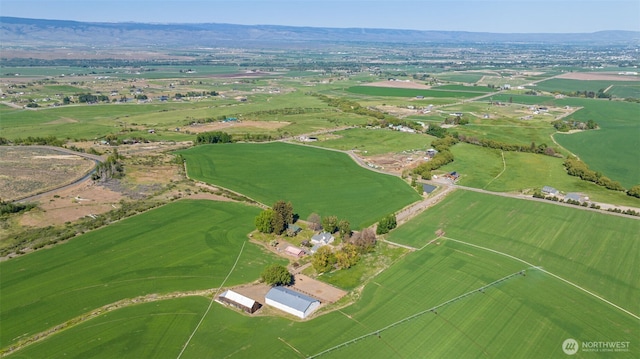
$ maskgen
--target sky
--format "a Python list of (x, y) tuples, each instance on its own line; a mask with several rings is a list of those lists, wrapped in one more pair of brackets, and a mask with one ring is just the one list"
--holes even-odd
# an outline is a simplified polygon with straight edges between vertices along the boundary
[(4, 0), (0, 0), (0, 15), (5, 16), (98, 22), (189, 23), (220, 23), (254, 25), (277, 25), (350, 28), (371, 28), (509, 33), (581, 33), (608, 30), (627, 30), (640, 31), (640, 0), (424, 0), (217, 0)]

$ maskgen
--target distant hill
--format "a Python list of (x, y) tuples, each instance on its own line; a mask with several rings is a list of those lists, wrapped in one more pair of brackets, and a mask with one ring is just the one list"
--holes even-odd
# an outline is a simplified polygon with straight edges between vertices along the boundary
[(523, 33), (515, 34), (451, 31), (428, 31), (358, 28), (330, 28), (265, 25), (239, 25), (214, 23), (198, 24), (103, 23), (0, 17), (0, 37), (3, 46), (93, 46), (126, 47), (161, 46), (173, 47), (216, 46), (242, 43), (256, 45), (309, 43), (310, 42), (347, 42), (398, 43), (531, 43), (558, 44), (640, 44), (640, 32), (628, 31), (604, 31), (589, 33), (556, 34), (548, 33), (527, 34)]

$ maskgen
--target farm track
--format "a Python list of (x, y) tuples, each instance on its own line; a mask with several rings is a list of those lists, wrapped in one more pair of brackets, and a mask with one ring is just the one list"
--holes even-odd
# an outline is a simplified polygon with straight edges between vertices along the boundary
[[(94, 168), (79, 178), (69, 183), (61, 185), (55, 188), (44, 191), (28, 196), (16, 199), (14, 202), (29, 202), (34, 201), (43, 196), (51, 194), (71, 187), (84, 182), (89, 179), (91, 174), (95, 171), (95, 166)], [(101, 156), (79, 152), (64, 148), (52, 146), (37, 145), (33, 145), (29, 148), (44, 149), (51, 150), (67, 154), (83, 157), (94, 161), (96, 164), (104, 162), (105, 159)]]

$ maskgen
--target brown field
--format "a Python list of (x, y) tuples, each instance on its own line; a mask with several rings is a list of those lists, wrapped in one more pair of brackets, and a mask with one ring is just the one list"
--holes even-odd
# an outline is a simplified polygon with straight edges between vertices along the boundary
[(363, 86), (383, 87), (392, 88), (397, 88), (418, 89), (429, 89), (432, 87), (430, 86), (413, 82), (397, 81), (379, 81), (375, 82), (363, 84)]
[(236, 122), (217, 122), (213, 123), (192, 125), (188, 126), (188, 131), (195, 133), (199, 133), (211, 131), (216, 131), (225, 129), (236, 128), (254, 128), (268, 130), (276, 130), (280, 128), (284, 127), (290, 124), (290, 122), (278, 121), (261, 121), (243, 120)]
[(620, 75), (616, 73), (595, 73), (573, 72), (571, 73), (566, 73), (555, 77), (558, 78), (576, 80), (592, 80), (615, 81), (640, 81), (640, 76), (636, 75)]
[(2, 191), (2, 200), (12, 200), (24, 197), (73, 182), (88, 173), (94, 166), (94, 162), (79, 156), (62, 154), (57, 151), (47, 149), (22, 146), (11, 147), (3, 145), (0, 149), (0, 187)]

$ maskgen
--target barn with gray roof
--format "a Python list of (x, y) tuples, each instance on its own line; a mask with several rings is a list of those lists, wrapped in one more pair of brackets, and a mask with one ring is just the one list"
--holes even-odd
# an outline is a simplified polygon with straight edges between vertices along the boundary
[(307, 317), (320, 306), (320, 301), (316, 299), (285, 287), (277, 286), (269, 290), (265, 297), (265, 303), (271, 306), (303, 319)]

